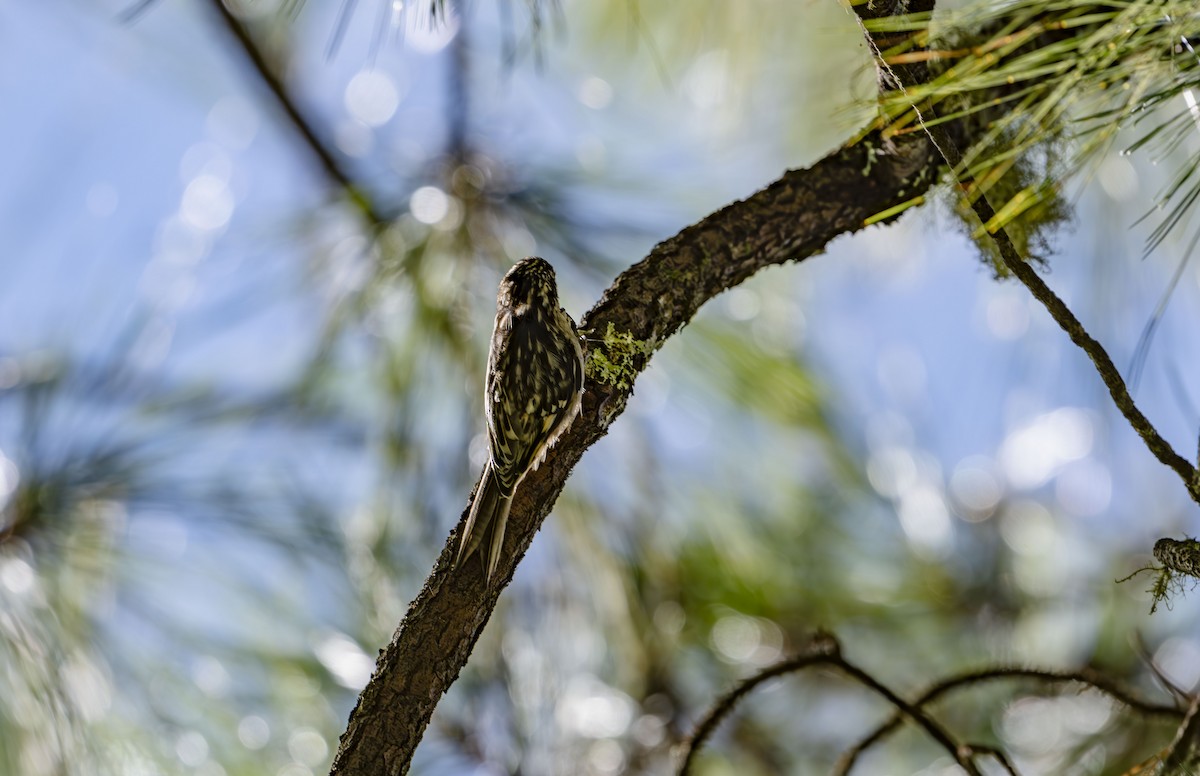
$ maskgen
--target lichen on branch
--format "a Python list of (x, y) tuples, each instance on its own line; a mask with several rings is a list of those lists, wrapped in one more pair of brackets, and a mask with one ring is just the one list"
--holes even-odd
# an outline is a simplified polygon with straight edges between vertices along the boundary
[(621, 391), (630, 390), (637, 375), (645, 366), (645, 361), (654, 350), (652, 343), (640, 340), (630, 333), (616, 331), (614, 324), (610, 320), (598, 347), (594, 346), (588, 349), (585, 367), (585, 375), (588, 383), (594, 385), (599, 384)]

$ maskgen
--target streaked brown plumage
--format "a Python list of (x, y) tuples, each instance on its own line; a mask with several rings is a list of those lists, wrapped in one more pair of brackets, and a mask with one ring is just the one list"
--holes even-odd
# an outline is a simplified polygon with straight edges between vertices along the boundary
[(541, 258), (525, 258), (512, 267), (499, 285), (496, 314), (485, 383), (485, 408), (489, 441), (489, 456), (466, 523), (455, 563), (459, 564), (486, 541), (485, 573), (489, 582), (497, 567), (513, 494), (525, 475), (540, 464), (546, 453), (579, 413), (583, 387), (583, 351), (574, 321), (559, 305), (554, 269)]

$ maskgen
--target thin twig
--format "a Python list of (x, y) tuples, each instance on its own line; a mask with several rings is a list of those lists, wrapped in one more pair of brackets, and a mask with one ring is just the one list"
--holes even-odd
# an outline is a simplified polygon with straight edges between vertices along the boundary
[(346, 170), (335, 154), (319, 136), (313, 124), (302, 112), (281, 79), (258, 46), (249, 30), (229, 9), (222, 0), (208, 0), (208, 2), (263, 83), (268, 89), (305, 144), (316, 158), (324, 173), (339, 187), (343, 190), (351, 202), (362, 214), (372, 228), (379, 228), (389, 223), (391, 218), (377, 208), (372, 197), (367, 194), (365, 187)]
[(774, 678), (816, 666), (828, 664), (830, 657), (840, 649), (836, 642), (817, 641), (810, 645), (808, 652), (766, 669), (742, 682), (725, 694), (711, 707), (683, 745), (684, 753), (678, 772), (682, 776), (689, 773), (694, 758), (721, 722), (745, 696), (762, 684)]
[(118, 21), (123, 24), (134, 24), (157, 0), (139, 0), (120, 12), (117, 16)]
[(992, 756), (1010, 776), (1019, 776), (1018, 772), (1008, 756), (1004, 751), (996, 747), (972, 744), (971, 747), (977, 756)]
[[(992, 236), (1000, 250), (1001, 257), (1006, 266), (1046, 308), (1050, 314), (1076, 345), (1080, 347), (1090, 358), (1118, 408), (1157, 459), (1179, 475), (1192, 499), (1200, 503), (1200, 490), (1197, 486), (1195, 468), (1165, 441), (1135, 403), (1113, 362), (1101, 344), (1091, 336), (1062, 300), (1056, 295), (1029, 264), (1020, 257), (1005, 229), (1001, 227)], [(972, 206), (978, 217), (986, 224), (996, 214), (984, 197), (978, 197)]]
[(764, 670), (744, 681), (717, 701), (708, 712), (684, 745), (684, 755), (678, 772), (679, 776), (687, 776), (697, 754), (724, 718), (730, 714), (739, 701), (760, 685), (775, 678), (818, 666), (833, 668), (880, 695), (897, 709), (897, 713), (911, 719), (944, 748), (967, 773), (980, 776), (980, 772), (973, 761), (973, 750), (956, 742), (949, 732), (917, 706), (910, 704), (869, 673), (843, 658), (837, 640), (827, 635), (817, 639), (810, 647), (808, 652)]
[[(1047, 684), (1076, 683), (1088, 685), (1116, 700), (1133, 710), (1148, 716), (1166, 716), (1181, 718), (1182, 712), (1175, 706), (1152, 703), (1137, 697), (1107, 677), (1092, 671), (1056, 671), (1013, 666), (998, 666), (957, 675), (935, 683), (912, 702), (913, 707), (921, 708), (958, 689), (1001, 679), (1033, 679)], [(898, 714), (880, 725), (841, 757), (833, 772), (834, 776), (846, 776), (864, 752), (898, 729), (903, 720)]]
[(1168, 749), (1159, 772), (1162, 776), (1182, 776), (1195, 773), (1196, 766), (1200, 764), (1200, 693), (1193, 700), (1181, 725)]
[(1157, 664), (1149, 650), (1140, 631), (1135, 631), (1133, 635), (1133, 646), (1135, 651), (1161, 685), (1180, 703), (1190, 703), (1191, 695), (1167, 676)]

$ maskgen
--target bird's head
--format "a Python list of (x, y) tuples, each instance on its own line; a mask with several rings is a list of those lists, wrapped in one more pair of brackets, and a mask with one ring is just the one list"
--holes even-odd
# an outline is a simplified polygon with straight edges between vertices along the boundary
[(519, 261), (509, 270), (500, 284), (499, 297), (502, 305), (511, 309), (518, 315), (530, 308), (552, 310), (558, 308), (558, 297), (555, 272), (550, 263), (538, 257), (529, 257)]

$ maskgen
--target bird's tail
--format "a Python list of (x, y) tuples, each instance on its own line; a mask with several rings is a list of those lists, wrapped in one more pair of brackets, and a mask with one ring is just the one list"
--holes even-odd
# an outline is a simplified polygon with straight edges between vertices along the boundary
[(504, 495), (490, 461), (485, 465), (482, 480), (476, 492), (464, 529), (454, 566), (459, 565), (484, 544), (488, 548), (484, 566), (486, 578), (489, 582), (498, 564), (512, 499), (511, 495)]

